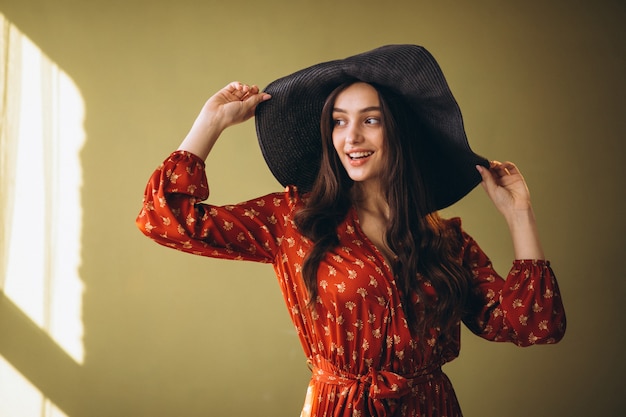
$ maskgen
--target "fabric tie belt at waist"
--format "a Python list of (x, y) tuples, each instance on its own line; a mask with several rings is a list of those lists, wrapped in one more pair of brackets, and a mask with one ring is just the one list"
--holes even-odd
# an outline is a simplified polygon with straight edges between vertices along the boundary
[(364, 375), (355, 375), (341, 370), (325, 359), (317, 357), (314, 364), (311, 360), (312, 378), (316, 381), (327, 384), (342, 386), (348, 388), (352, 386), (363, 389), (363, 401), (367, 403), (367, 408), (372, 416), (387, 416), (393, 414), (396, 402), (387, 400), (397, 400), (413, 392), (414, 387), (426, 383), (443, 374), (440, 365), (422, 369), (410, 375), (401, 375), (394, 372), (372, 368)]

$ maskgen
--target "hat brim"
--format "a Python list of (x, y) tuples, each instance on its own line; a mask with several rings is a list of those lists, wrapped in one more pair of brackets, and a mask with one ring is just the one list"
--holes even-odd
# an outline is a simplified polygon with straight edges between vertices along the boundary
[(263, 90), (272, 95), (272, 99), (262, 103), (256, 109), (255, 121), (258, 140), (262, 153), (271, 172), (283, 186), (294, 185), (302, 192), (310, 191), (318, 173), (322, 151), (320, 121), (323, 105), (327, 97), (335, 88), (348, 81), (357, 80), (383, 86), (404, 98), (411, 108), (412, 112), (428, 133), (424, 155), (419, 155), (425, 183), (435, 209), (442, 209), (456, 202), (472, 190), (482, 180), (475, 165), (489, 166), (488, 161), (472, 151), (467, 140), (459, 107), (450, 90), (439, 66), (432, 56), (425, 48), (414, 45), (389, 45), (343, 59), (325, 62), (306, 68), (272, 82)]

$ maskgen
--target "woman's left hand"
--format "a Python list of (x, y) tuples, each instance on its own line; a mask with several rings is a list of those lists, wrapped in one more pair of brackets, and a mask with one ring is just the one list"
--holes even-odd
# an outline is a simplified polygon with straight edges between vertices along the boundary
[(516, 259), (545, 259), (537, 228), (533, 211), (531, 204), (529, 191), (522, 175), (513, 162), (504, 162), (492, 161), (489, 170), (481, 166), (476, 167), (483, 178), (482, 185), (498, 210), (502, 213), (508, 224), (512, 239)]
[(506, 217), (520, 211), (530, 210), (531, 206), (529, 190), (522, 175), (514, 163), (510, 162), (491, 161), (489, 170), (479, 165), (477, 168), (483, 180), (481, 184), (498, 210)]

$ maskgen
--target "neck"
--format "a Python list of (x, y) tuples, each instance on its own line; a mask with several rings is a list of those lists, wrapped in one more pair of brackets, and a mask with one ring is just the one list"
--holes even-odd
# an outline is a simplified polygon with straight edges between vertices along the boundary
[(389, 217), (389, 206), (384, 196), (379, 187), (369, 186), (357, 183), (353, 188), (352, 198), (354, 204), (359, 211), (363, 211), (381, 218), (388, 219)]

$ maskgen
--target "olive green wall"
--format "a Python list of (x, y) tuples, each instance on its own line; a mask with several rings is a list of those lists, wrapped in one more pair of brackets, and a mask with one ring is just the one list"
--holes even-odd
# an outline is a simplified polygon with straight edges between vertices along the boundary
[[(79, 367), (41, 340), (27, 336), (26, 324), (17, 320), (1, 338), (24, 337), (37, 347), (11, 353), (11, 362), (70, 417), (261, 416), (296, 416), (300, 412), (309, 373), (270, 266), (211, 260), (167, 250), (145, 239), (134, 226), (145, 182), (154, 168), (177, 146), (206, 98), (232, 79), (263, 85), (284, 74), (319, 61), (342, 57), (388, 43), (424, 44), (438, 59), (461, 106), (471, 144), (476, 151), (492, 159), (511, 159), (521, 167), (531, 188), (545, 247), (559, 278), (569, 318), (568, 333), (560, 345), (525, 349), (485, 342), (465, 332), (461, 357), (447, 368), (467, 417), (616, 416), (626, 407), (623, 350), (625, 330), (624, 203), (626, 32), (623, 28), (626, 8), (622, 1), (495, 1), (455, 2), (336, 0), (250, 1), (0, 0), (0, 11), (74, 79), (86, 102), (83, 203), (84, 214), (81, 275), (86, 289), (83, 300), (85, 362)], [(209, 159), (208, 172), (215, 203), (237, 202), (279, 188), (262, 161), (251, 121), (226, 133)], [(465, 227), (483, 246), (501, 272), (506, 272), (512, 255), (505, 226), (479, 188), (446, 215), (463, 215)]]

